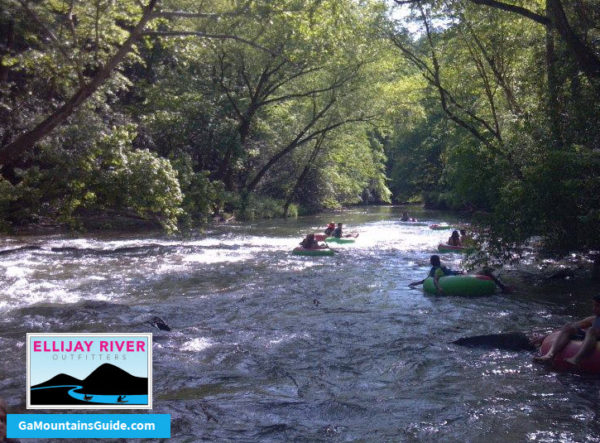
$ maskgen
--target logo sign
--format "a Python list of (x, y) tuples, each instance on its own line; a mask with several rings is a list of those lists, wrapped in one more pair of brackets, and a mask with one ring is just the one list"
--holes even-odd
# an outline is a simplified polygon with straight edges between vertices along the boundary
[(61, 333), (55, 334), (27, 333), (27, 409), (152, 409), (152, 333), (99, 334), (81, 333)]

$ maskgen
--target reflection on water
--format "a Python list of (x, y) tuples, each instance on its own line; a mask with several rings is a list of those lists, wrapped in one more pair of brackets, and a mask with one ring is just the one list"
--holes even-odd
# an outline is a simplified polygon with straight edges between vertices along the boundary
[[(23, 250), (0, 256), (0, 349), (12, 358), (0, 360), (0, 392), (14, 406), (24, 403), (25, 332), (154, 332), (154, 412), (171, 414), (174, 440), (262, 440), (491, 441), (593, 441), (600, 434), (596, 418), (600, 386), (596, 379), (549, 372), (532, 364), (528, 353), (461, 348), (448, 343), (463, 336), (543, 329), (572, 320), (573, 303), (563, 307), (536, 291), (474, 299), (434, 297), (406, 287), (409, 282), (422, 279), (428, 271), (428, 258), (450, 233), (399, 222), (401, 210), (390, 207), (356, 209), (328, 216), (227, 225), (195, 238), (70, 238), (64, 237), (0, 240), (0, 251), (32, 244), (40, 249)], [(333, 257), (300, 257), (289, 254), (306, 233), (318, 231), (331, 220), (344, 222), (347, 230), (360, 233), (356, 244), (332, 246), (340, 252)], [(435, 213), (410, 213), (426, 223), (458, 221)], [(154, 330), (146, 321), (156, 315), (165, 320), (172, 332)], [(459, 269), (461, 256), (446, 253), (442, 258), (448, 266)]]

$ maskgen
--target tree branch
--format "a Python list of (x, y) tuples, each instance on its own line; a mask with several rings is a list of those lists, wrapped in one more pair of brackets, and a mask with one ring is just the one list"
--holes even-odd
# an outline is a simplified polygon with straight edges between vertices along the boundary
[[(440, 74), (440, 65), (436, 54), (432, 36), (428, 21), (425, 12), (420, 5), (421, 15), (424, 23), (426, 34), (430, 47), (432, 60), (434, 68), (433, 71), (433, 77), (435, 81), (435, 85), (438, 89), (440, 93), (443, 107), (446, 112), (449, 112), (449, 108), (446, 99), (450, 100), (450, 103), (460, 110), (466, 113), (471, 118), (480, 124), (496, 138), (500, 139), (499, 135), (494, 130), (486, 121), (476, 115), (471, 111), (458, 103), (452, 94), (445, 88), (442, 85)], [(482, 138), (483, 141), (486, 138)]]
[(288, 94), (270, 99), (263, 101), (260, 105), (267, 105), (273, 103), (285, 101), (294, 98), (301, 98), (323, 93), (331, 91), (336, 89), (340, 87), (349, 81), (353, 76), (337, 81), (327, 87), (306, 91), (302, 93)]
[(513, 112), (519, 115), (524, 114), (516, 99), (514, 94), (505, 77), (498, 67), (496, 62), (492, 56), (488, 52), (480, 39), (475, 32), (470, 22), (461, 14), (461, 17), (466, 25), (473, 39), (494, 75), (498, 84), (499, 84), (503, 91), (510, 107)]
[(472, 123), (459, 116), (449, 105), (453, 105), (455, 109), (465, 113), (469, 117), (475, 120), (475, 122), (480, 124), (501, 143), (500, 137), (488, 123), (478, 117), (458, 103), (449, 91), (444, 88), (441, 82), (440, 73), (440, 66), (435, 52), (428, 22), (424, 11), (421, 8), (421, 14), (424, 21), (427, 34), (427, 38), (430, 46), (433, 65), (433, 70), (429, 66), (415, 54), (407, 48), (396, 38), (394, 42), (408, 58), (413, 63), (422, 70), (423, 75), (429, 83), (437, 89), (439, 94), (442, 108), (449, 118), (459, 126), (469, 132), (492, 152), (508, 161), (512, 167), (516, 177), (522, 178), (522, 173), (512, 159), (510, 154), (503, 151), (497, 146), (487, 137)]
[(237, 105), (235, 101), (231, 95), (231, 91), (225, 83), (224, 76), (225, 74), (224, 55), (218, 55), (217, 57), (219, 61), (220, 71), (220, 75), (218, 80), (220, 85), (225, 92), (229, 102), (233, 107), (234, 111), (238, 117), (238, 118), (242, 118), (242, 114)]
[(546, 17), (530, 10), (519, 6), (509, 4), (494, 0), (469, 0), (470, 2), (475, 4), (488, 6), (506, 11), (515, 13), (530, 19), (539, 23), (545, 26), (547, 26), (551, 24), (550, 20)]
[(214, 34), (197, 31), (148, 31), (141, 34), (145, 36), (156, 37), (176, 37), (193, 36), (212, 39), (229, 40), (233, 40), (238, 41), (275, 56), (278, 54), (254, 42), (238, 36), (229, 34)]
[(536, 13), (528, 9), (494, 0), (468, 0), (472, 3), (487, 6), (521, 15), (545, 26), (550, 26), (557, 30), (557, 31), (572, 52), (580, 67), (590, 78), (600, 78), (600, 59), (591, 48), (587, 46), (571, 28), (560, 0), (547, 0), (547, 8), (551, 13), (551, 17), (547, 17)]
[[(467, 0), (474, 4), (486, 6), (520, 15), (536, 22), (544, 26), (549, 26), (555, 28), (574, 55), (582, 71), (591, 78), (600, 78), (600, 58), (595, 54), (594, 50), (585, 44), (578, 35), (574, 32), (567, 19), (564, 9), (560, 0), (547, 0), (548, 8), (551, 12), (552, 17), (545, 16), (523, 7), (502, 2), (495, 0)], [(394, 0), (398, 5), (416, 4), (421, 4), (421, 0)]]
[(248, 11), (246, 10), (239, 10), (234, 12), (220, 13), (210, 13), (179, 11), (160, 11), (154, 13), (154, 17), (159, 18), (175, 19), (178, 18), (198, 18), (219, 19), (225, 17), (233, 17), (238, 16), (243, 13)]
[(311, 120), (286, 147), (272, 157), (261, 169), (250, 183), (246, 187), (246, 192), (252, 192), (269, 169), (281, 158), (301, 144), (300, 142), (306, 133), (323, 117), (336, 101), (335, 97), (332, 97), (328, 103), (324, 106), (322, 110), (317, 113)]

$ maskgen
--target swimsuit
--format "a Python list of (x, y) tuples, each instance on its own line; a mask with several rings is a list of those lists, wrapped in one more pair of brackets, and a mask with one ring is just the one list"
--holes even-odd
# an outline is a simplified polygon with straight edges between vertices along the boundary
[(459, 273), (455, 271), (453, 271), (443, 266), (436, 266), (432, 267), (428, 275), (428, 276), (433, 278), (437, 276), (438, 278), (441, 277), (449, 275), (458, 275)]

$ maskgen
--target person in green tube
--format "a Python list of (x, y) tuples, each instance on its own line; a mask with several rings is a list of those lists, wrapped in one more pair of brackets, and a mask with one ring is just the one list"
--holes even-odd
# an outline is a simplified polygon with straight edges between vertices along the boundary
[(305, 237), (305, 238), (300, 244), (303, 248), (308, 249), (326, 249), (329, 247), (326, 245), (322, 245), (315, 239), (315, 235), (313, 233), (309, 234)]
[[(436, 288), (439, 294), (444, 294), (444, 292), (439, 285), (439, 279), (444, 276), (453, 275), (460, 275), (464, 273), (461, 271), (454, 271), (442, 265), (439, 255), (431, 255), (430, 260), (431, 268), (427, 277), (432, 277)], [(503, 293), (508, 293), (512, 292), (512, 289), (504, 284), (494, 275), (490, 269), (484, 268), (480, 274), (490, 277)], [(426, 279), (419, 281), (410, 283), (408, 287), (414, 287), (418, 285), (423, 284)]]
[(324, 232), (326, 234), (324, 235), (331, 236), (335, 229), (335, 224), (334, 222), (330, 222)]
[(336, 228), (335, 229), (332, 234), (333, 237), (338, 238), (342, 238), (342, 233), (343, 225), (342, 223), (338, 223)]
[[(444, 276), (451, 275), (458, 275), (462, 274), (462, 271), (454, 271), (444, 266), (442, 266), (440, 258), (438, 255), (431, 255), (430, 260), (431, 268), (427, 277), (432, 277), (436, 288), (439, 294), (445, 293), (439, 285), (439, 278)], [(427, 279), (423, 279), (423, 280), (415, 282), (410, 283), (409, 286), (412, 287), (422, 284)]]
[(447, 244), (451, 246), (459, 247), (463, 247), (459, 234), (458, 230), (454, 230), (448, 240)]

